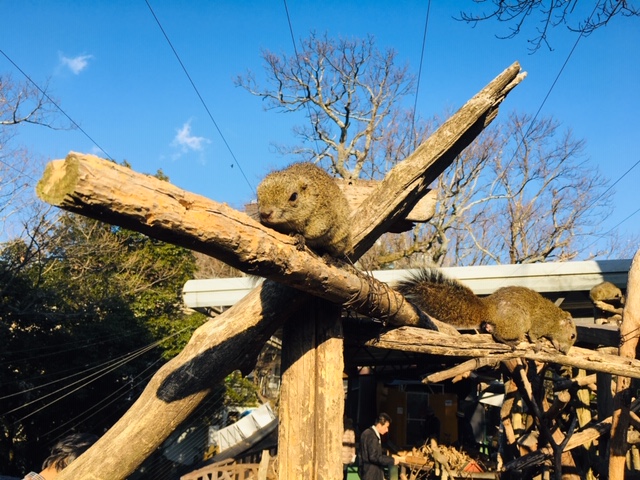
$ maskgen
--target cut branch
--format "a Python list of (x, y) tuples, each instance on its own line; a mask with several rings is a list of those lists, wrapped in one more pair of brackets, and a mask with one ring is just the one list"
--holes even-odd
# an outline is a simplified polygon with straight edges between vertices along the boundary
[(165, 181), (135, 172), (130, 169), (96, 157), (72, 152), (63, 160), (57, 160), (49, 163), (38, 186), (38, 193), (42, 199), (58, 207), (109, 223), (135, 230), (155, 238), (213, 256), (234, 267), (249, 273), (255, 273), (338, 304), (347, 304), (366, 316), (385, 319), (389, 324), (422, 326), (436, 329), (435, 324), (417, 312), (403, 297), (383, 283), (344, 264), (340, 269), (336, 260), (331, 266), (309, 250), (298, 251), (294, 237), (278, 233), (228, 206), (182, 190)]
[(450, 336), (440, 332), (410, 327), (402, 327), (382, 333), (378, 338), (368, 341), (367, 345), (373, 347), (437, 355), (484, 358), (483, 362), (505, 361), (510, 359), (521, 358), (575, 367), (594, 372), (602, 372), (634, 378), (640, 378), (640, 360), (630, 359), (598, 352), (573, 346), (568, 355), (562, 354), (549, 345), (539, 349), (536, 345), (524, 342), (513, 348), (507, 345), (493, 341), (490, 335), (484, 334), (468, 334), (456, 336)]

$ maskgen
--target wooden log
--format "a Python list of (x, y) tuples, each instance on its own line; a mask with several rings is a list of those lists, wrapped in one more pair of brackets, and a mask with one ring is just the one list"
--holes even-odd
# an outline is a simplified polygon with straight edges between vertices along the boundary
[[(354, 257), (358, 258), (367, 251), (384, 232), (397, 221), (406, 218), (407, 214), (426, 193), (429, 186), (497, 115), (499, 106), (509, 92), (525, 78), (526, 74), (522, 72), (519, 63), (515, 62), (492, 81), (443, 124), (422, 144), (408, 157), (388, 172), (384, 179), (353, 216), (352, 234), (354, 241)], [(376, 222), (371, 222), (370, 218), (375, 218)]]
[(42, 199), (56, 206), (106, 222), (135, 230), (155, 238), (214, 256), (234, 267), (249, 273), (256, 273), (276, 281), (336, 303), (347, 303), (364, 315), (381, 318), (392, 324), (403, 325), (421, 325), (428, 328), (437, 328), (422, 316), (396, 292), (383, 283), (353, 268), (339, 268), (337, 261), (330, 265), (309, 250), (300, 252), (293, 237), (281, 234), (260, 224), (246, 215), (204, 197), (186, 192), (166, 182), (91, 155), (84, 155), (72, 152), (65, 159), (49, 163), (38, 186), (38, 193)]
[[(629, 418), (630, 404), (632, 396), (630, 376), (619, 375), (617, 380), (616, 391), (613, 401), (614, 410), (611, 431), (609, 466), (609, 480), (624, 480), (625, 459), (628, 448), (626, 433), (629, 427)], [(621, 339), (620, 354), (621, 358), (635, 359), (640, 333), (640, 249), (635, 255), (629, 272), (627, 290), (627, 295), (620, 332)]]
[(490, 335), (482, 334), (467, 334), (454, 337), (440, 332), (410, 327), (400, 327), (383, 333), (375, 339), (365, 342), (368, 346), (393, 350), (398, 350), (437, 355), (468, 357), (483, 357), (488, 361), (503, 361), (515, 358), (524, 358), (537, 361), (554, 363), (583, 369), (593, 372), (603, 372), (635, 378), (640, 378), (640, 360), (630, 359), (573, 346), (567, 355), (560, 353), (548, 344), (538, 349), (536, 345), (523, 342), (514, 348), (510, 346), (493, 341)]
[[(103, 188), (104, 177), (97, 171), (80, 172), (70, 161), (67, 167), (51, 162), (37, 187), (38, 194), (43, 200), (65, 209), (146, 234), (152, 237), (214, 256), (245, 271), (285, 281), (292, 275), (291, 285), (314, 283), (328, 300), (340, 302), (345, 296), (365, 306), (373, 303), (372, 290), (365, 287), (365, 295), (360, 290), (344, 295), (344, 281), (332, 282), (325, 279), (329, 266), (310, 261), (311, 256), (302, 252), (293, 252), (293, 240), (272, 230), (259, 231), (247, 216), (220, 205), (211, 210), (203, 209), (202, 197), (187, 194), (165, 182), (155, 184), (162, 192), (148, 188), (151, 177), (137, 185), (135, 176), (127, 181), (112, 182), (108, 188)], [(75, 478), (116, 480), (126, 478), (166, 438), (182, 417), (191, 413), (206, 394), (197, 378), (190, 378), (186, 366), (200, 358), (226, 357), (225, 363), (204, 362), (208, 370), (208, 381), (212, 383), (223, 378), (236, 368), (231, 355), (247, 343), (247, 336), (258, 338), (272, 331), (274, 322), (281, 326), (307, 296), (291, 289), (284, 289), (281, 296), (274, 297), (266, 283), (256, 289), (241, 303), (243, 311), (235, 308), (216, 318), (216, 330), (208, 322), (199, 335), (195, 335), (183, 352), (159, 371), (130, 410), (89, 450), (60, 474), (59, 480)], [(424, 195), (428, 186), (482, 130), (495, 117), (499, 104), (524, 77), (516, 62), (495, 79), (442, 126), (412, 155), (393, 169), (376, 190), (353, 215), (353, 262), (366, 252), (387, 227), (406, 215)], [(392, 305), (402, 299), (392, 293), (381, 301), (391, 308), (379, 314), (397, 319), (405, 313), (415, 321), (417, 314), (404, 304)], [(163, 396), (157, 396), (167, 379), (180, 378), (183, 383), (178, 391), (195, 393), (175, 399), (163, 389)], [(293, 260), (303, 268), (296, 274), (274, 260), (285, 253), (286, 260)], [(214, 339), (208, 344), (192, 340), (212, 335)], [(237, 323), (231, 311), (246, 321)], [(247, 239), (244, 224), (254, 235)], [(339, 463), (339, 457), (322, 460)], [(276, 320), (271, 317), (272, 312), (280, 312)], [(339, 425), (342, 419), (334, 419), (334, 425)], [(261, 242), (270, 236), (273, 241)], [(301, 465), (309, 459), (300, 458)]]
[(118, 422), (91, 447), (92, 453), (74, 462), (61, 472), (58, 479), (108, 480), (125, 478), (172, 433), (175, 428), (197, 407), (214, 385), (234, 370), (241, 369), (248, 373), (253, 367), (257, 352), (263, 347), (264, 343), (282, 324), (282, 318), (290, 315), (300, 307), (305, 298), (293, 290), (274, 282), (268, 281), (263, 284), (260, 296), (247, 296), (227, 311), (198, 328), (182, 352), (164, 365), (152, 378), (139, 398)]

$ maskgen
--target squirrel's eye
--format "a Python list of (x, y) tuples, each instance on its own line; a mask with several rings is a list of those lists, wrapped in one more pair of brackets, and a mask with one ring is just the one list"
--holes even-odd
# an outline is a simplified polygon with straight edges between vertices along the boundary
[(296, 192), (292, 193), (289, 199), (290, 202), (293, 202), (297, 200), (298, 194), (299, 193)]

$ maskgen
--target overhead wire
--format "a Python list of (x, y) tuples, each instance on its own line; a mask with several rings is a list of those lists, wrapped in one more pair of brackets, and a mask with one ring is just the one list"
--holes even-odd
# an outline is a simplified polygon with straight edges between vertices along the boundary
[[(27, 393), (36, 390), (58, 383), (68, 380), (81, 375), (86, 375), (87, 373), (98, 369), (107, 368), (112, 365), (120, 362), (130, 357), (134, 353), (139, 351), (142, 349), (147, 349), (149, 345), (145, 345), (145, 346), (117, 357), (113, 358), (92, 366), (85, 368), (78, 372), (44, 383), (6, 395), (0, 396), (0, 400), (2, 400)], [(43, 378), (42, 375), (34, 379), (21, 379), (22, 382), (28, 382)], [(56, 371), (55, 374), (65, 373), (70, 370), (64, 371)]]
[(423, 35), (422, 45), (417, 79), (416, 90), (413, 109), (411, 129), (410, 140), (413, 143), (414, 149), (417, 148), (417, 138), (415, 138), (415, 127), (417, 106), (419, 95), (423, 65), (425, 49), (426, 44), (429, 20), (431, 3), (431, 0), (428, 0)]
[[(298, 69), (298, 75), (301, 76), (302, 68), (300, 62), (300, 57), (298, 53), (290, 15), (287, 3), (287, 0), (283, 0), (290, 36), (292, 43)], [(311, 126), (315, 129), (313, 122), (312, 114), (309, 102), (305, 102)], [(320, 152), (318, 144), (318, 139), (314, 135), (314, 143), (316, 151), (316, 155), (319, 156)]]
[(144, 0), (148, 8), (164, 37), (170, 47), (182, 69), (205, 110), (236, 165), (240, 171), (251, 191), (255, 193), (255, 189), (247, 177), (243, 169), (222, 132), (212, 114), (181, 58), (150, 4), (148, 0)]
[(155, 366), (160, 362), (164, 360), (160, 357), (132, 378), (132, 382), (125, 383), (117, 389), (101, 399), (100, 401), (92, 405), (83, 412), (50, 430), (42, 434), (43, 437), (46, 437), (70, 424), (76, 425), (82, 421), (86, 421), (113, 404), (124, 396), (130, 393), (133, 384), (131, 383), (135, 381), (134, 385), (145, 383), (152, 377), (155, 372)]
[[(25, 362), (31, 362), (35, 360), (57, 355), (61, 355), (107, 343), (116, 338), (120, 339), (138, 335), (138, 332), (132, 332), (117, 334), (115, 333), (106, 337), (99, 337), (99, 341), (96, 341), (87, 343), (86, 340), (80, 340), (64, 343), (50, 344), (45, 346), (37, 347), (37, 346), (32, 349), (16, 350), (8, 350), (3, 353), (6, 355), (14, 355), (18, 353), (25, 353), (36, 352), (44, 350), (49, 350), (49, 352), (35, 355), (31, 354), (22, 358), (5, 360), (0, 363), (0, 365), (20, 363)], [(70, 348), (60, 349), (69, 345)]]
[[(89, 368), (79, 373), (85, 373), (84, 377), (74, 381), (54, 391), (48, 393), (1, 414), (2, 415), (7, 415), (23, 409), (42, 400), (55, 395), (77, 385), (81, 385), (68, 392), (58, 397), (32, 412), (16, 421), (20, 422), (46, 408), (63, 399), (69, 395), (79, 390), (137, 358), (149, 352), (168, 340), (186, 331), (190, 327), (186, 327), (172, 334), (119, 357), (103, 363), (103, 364)], [(3, 399), (15, 396), (59, 382), (52, 382), (2, 397), (0, 399)], [(67, 378), (72, 378), (78, 375), (72, 375)], [(97, 370), (87, 374), (86, 373), (93, 370)]]
[(99, 150), (103, 152), (108, 159), (113, 160), (113, 159), (99, 143), (92, 137), (56, 102), (22, 69), (8, 55), (4, 50), (0, 49), (0, 53), (40, 92), (43, 96), (65, 116), (68, 120), (96, 146)]
[(15, 421), (18, 423), (61, 400), (83, 388), (109, 373), (124, 365), (130, 361), (146, 353), (158, 345), (151, 345), (132, 353), (125, 358), (119, 360), (109, 365), (78, 380), (72, 382), (54, 391), (41, 396), (31, 401), (22, 404), (2, 414), (7, 415), (16, 412), (50, 397), (63, 392), (74, 386), (79, 385), (79, 386), (64, 394), (56, 398), (48, 403)]

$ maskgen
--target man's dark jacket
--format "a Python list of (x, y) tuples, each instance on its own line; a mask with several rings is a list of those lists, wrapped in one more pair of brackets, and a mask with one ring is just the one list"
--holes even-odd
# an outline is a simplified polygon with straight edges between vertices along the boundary
[(361, 435), (360, 440), (360, 448), (359, 452), (361, 469), (360, 474), (361, 480), (384, 480), (383, 467), (393, 465), (394, 461), (393, 457), (382, 454), (382, 448), (380, 438), (371, 426), (365, 430)]

